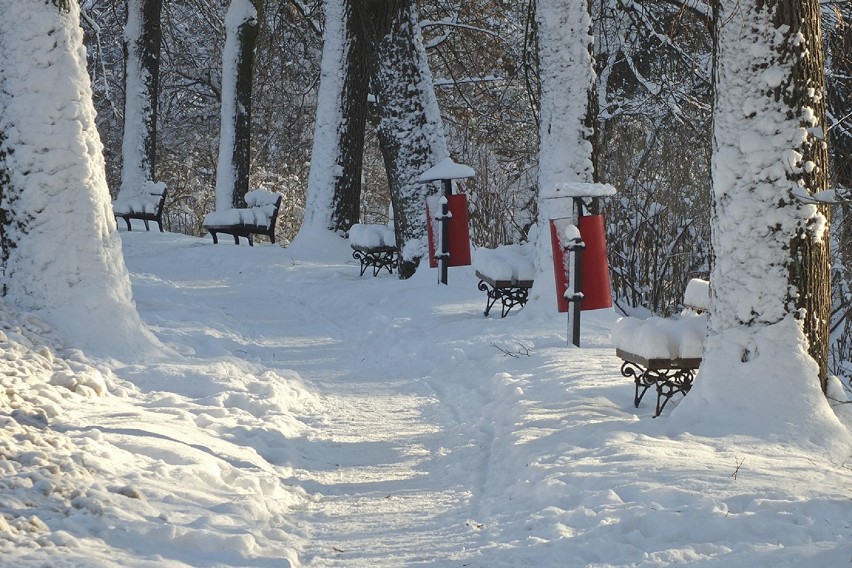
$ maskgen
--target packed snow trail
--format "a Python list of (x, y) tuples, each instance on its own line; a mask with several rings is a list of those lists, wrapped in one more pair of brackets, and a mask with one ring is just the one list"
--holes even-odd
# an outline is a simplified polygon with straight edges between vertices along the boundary
[[(277, 247), (234, 247), (175, 236), (125, 235), (149, 242), (155, 256), (136, 243), (128, 260), (139, 310), (161, 339), (192, 359), (241, 361), (259, 377), (267, 371), (310, 393), (284, 411), (290, 421), (274, 427), (279, 417), (235, 399), (222, 405), (221, 414), (248, 409), (243, 426), (210, 416), (207, 428), (254, 451), (305, 499), (289, 508), (284, 529), (298, 549), (298, 563), (307, 566), (659, 566), (686, 561), (711, 566), (794, 566), (805, 558), (816, 566), (833, 566), (850, 556), (840, 543), (852, 535), (847, 513), (852, 475), (840, 460), (815, 469), (810, 451), (749, 438), (700, 438), (678, 430), (674, 416), (650, 420), (651, 408), (632, 408), (632, 384), (620, 376), (608, 333), (616, 316), (608, 311), (584, 315), (583, 349), (566, 348), (564, 320), (533, 304), (504, 319), (482, 317), (484, 298), (470, 269), (454, 269), (449, 286), (437, 286), (434, 274), (424, 267), (413, 279), (360, 276), (343, 243), (316, 261), (295, 258)], [(240, 381), (239, 366), (231, 362), (221, 386)], [(167, 387), (198, 397), (191, 382)], [(731, 475), (747, 462), (759, 476)], [(811, 490), (794, 489), (806, 469)], [(253, 414), (273, 424), (248, 426)], [(804, 527), (818, 523), (826, 530), (814, 535)], [(264, 551), (276, 549), (264, 530)], [(785, 534), (786, 544), (777, 549), (778, 534)]]
[[(3, 311), (0, 416), (0, 566), (187, 567), (385, 566), (490, 567), (542, 566), (644, 568), (674, 565), (764, 568), (846, 566), (852, 558), (852, 466), (844, 438), (825, 440), (825, 422), (802, 421), (798, 436), (780, 436), (769, 427), (773, 397), (790, 395), (778, 381), (764, 395), (747, 436), (719, 421), (719, 407), (701, 408), (702, 398), (675, 399), (657, 420), (649, 403), (633, 409), (633, 384), (622, 376), (608, 335), (616, 315), (607, 310), (583, 314), (583, 348), (566, 347), (564, 317), (552, 313), (547, 298), (503, 318), (482, 316), (485, 299), (470, 268), (453, 269), (446, 287), (424, 266), (413, 279), (359, 277), (343, 240), (325, 246), (325, 257), (267, 245), (249, 248), (178, 235), (136, 232), (121, 234), (135, 298), (143, 320), (172, 352), (168, 357), (142, 362), (94, 359), (79, 351), (52, 347), (60, 343), (34, 319)], [(835, 408), (851, 424), (852, 404)]]
[[(257, 249), (245, 249), (246, 266), (212, 263), (222, 270), (210, 279), (219, 285), (198, 287), (184, 282), (159, 282), (154, 275), (141, 276), (136, 298), (141, 310), (159, 329), (160, 338), (180, 346), (180, 334), (203, 327), (202, 322), (216, 322), (201, 332), (209, 339), (194, 342), (194, 356), (207, 358), (230, 356), (285, 372), (293, 370), (323, 401), (308, 422), (312, 432), (304, 438), (275, 445), (272, 432), (254, 438), (255, 449), (271, 463), (292, 467), (293, 481), (317, 499), (305, 510), (305, 547), (300, 558), (305, 565), (394, 565), (462, 559), (478, 550), (482, 525), (473, 518), (478, 497), (474, 489), (488, 474), (488, 455), (495, 419), (465, 415), (472, 410), (485, 407), (493, 394), (456, 385), (449, 389), (439, 372), (448, 364), (437, 359), (449, 348), (451, 364), (466, 356), (463, 343), (450, 337), (443, 347), (422, 336), (421, 325), (411, 325), (412, 319), (432, 317), (430, 304), (418, 301), (423, 291), (395, 279), (360, 278), (353, 264), (312, 267), (313, 281), (306, 282), (303, 266), (252, 266)], [(462, 295), (469, 305), (443, 307), (449, 319), (471, 319), (481, 324), (482, 299), (468, 292)], [(389, 292), (339, 295), (339, 288), (381, 287)], [(231, 286), (228, 275), (250, 270), (265, 271)], [(182, 296), (165, 303), (162, 285)], [(146, 303), (146, 286), (156, 287), (155, 302)], [(240, 296), (263, 297), (263, 302), (241, 303)], [(222, 247), (209, 250), (232, 255), (233, 251)], [(495, 347), (487, 346), (483, 356), (497, 353)], [(198, 306), (206, 306), (213, 314), (198, 313)], [(451, 300), (458, 290), (449, 289), (446, 294)], [(256, 289), (243, 288), (250, 281)], [(440, 394), (450, 395), (448, 404)]]

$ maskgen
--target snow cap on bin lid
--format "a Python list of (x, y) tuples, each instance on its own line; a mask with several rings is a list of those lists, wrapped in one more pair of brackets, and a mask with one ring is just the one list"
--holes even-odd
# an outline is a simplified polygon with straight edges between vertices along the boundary
[(555, 184), (550, 188), (542, 193), (542, 198), (589, 197), (602, 197), (616, 194), (616, 188), (610, 184), (575, 182), (560, 182)]
[(419, 176), (418, 182), (423, 183), (434, 181), (450, 179), (461, 179), (475, 176), (475, 171), (469, 166), (455, 163), (451, 158), (446, 158)]

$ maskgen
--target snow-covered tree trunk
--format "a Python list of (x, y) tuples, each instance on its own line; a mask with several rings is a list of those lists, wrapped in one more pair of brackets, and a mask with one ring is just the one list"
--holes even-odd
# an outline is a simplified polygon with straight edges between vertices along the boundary
[(249, 185), (252, 82), (255, 51), (258, 33), (258, 15), (262, 0), (232, 0), (226, 15), (225, 27), (226, 39), (223, 54), (221, 99), (221, 127), (216, 182), (216, 202), (215, 209), (219, 211), (246, 206), (245, 198)]
[(55, 326), (70, 344), (98, 354), (123, 358), (153, 353), (156, 342), (143, 326), (132, 302), (130, 282), (123, 260), (106, 181), (102, 147), (96, 127), (90, 80), (86, 70), (86, 56), (76, 0), (0, 0), (0, 156), (0, 244), (2, 248), (2, 290), (8, 301), (33, 312)]
[(124, 32), (125, 60), (125, 114), (122, 152), (121, 197), (128, 198), (142, 194), (147, 182), (153, 182), (155, 175), (156, 138), (157, 124), (157, 104), (159, 93), (159, 69), (161, 38), (161, 23), (160, 19), (162, 0), (128, 0), (127, 5), (128, 14)]
[(378, 135), (390, 186), (397, 243), (401, 251), (400, 278), (407, 278), (413, 274), (426, 250), (425, 197), (438, 189), (436, 183), (428, 186), (417, 181), (420, 174), (449, 156), (442, 122), (418, 22), (417, 8), (414, 0), (367, 0), (361, 4), (367, 9), (359, 10), (364, 25), (369, 31), (374, 52), (378, 58), (372, 77), (376, 95), (379, 118)]
[(827, 188), (828, 165), (825, 138), (825, 95), (818, 0), (719, 0), (716, 17), (715, 87), (713, 179), (714, 206), (711, 221), (714, 264), (711, 276), (712, 305), (705, 355), (695, 400), (723, 401), (720, 406), (755, 408), (768, 397), (777, 402), (773, 415), (798, 420), (814, 399), (808, 396), (825, 388), (830, 296), (828, 244), (829, 221), (827, 207), (808, 203), (809, 197)]
[(535, 289), (534, 296), (550, 301), (555, 295), (549, 220), (553, 218), (565, 218), (571, 214), (571, 199), (554, 199), (557, 185), (566, 184), (592, 184), (595, 180), (593, 153), (594, 125), (595, 77), (591, 52), (593, 43), (591, 18), (589, 14), (587, 0), (535, 0), (538, 36), (541, 94), (539, 172), (539, 215), (536, 234), (537, 251)]
[(368, 58), (364, 28), (356, 17), (352, 0), (326, 0), (325, 5), (325, 26), (319, 95), (305, 213), (302, 230), (346, 231), (359, 220), (364, 138), (367, 112)]

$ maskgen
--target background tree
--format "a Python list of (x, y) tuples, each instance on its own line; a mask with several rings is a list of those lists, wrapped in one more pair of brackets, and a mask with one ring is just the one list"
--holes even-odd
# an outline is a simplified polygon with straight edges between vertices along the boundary
[(161, 0), (127, 0), (127, 17), (124, 33), (125, 61), (125, 83), (124, 128), (122, 150), (122, 175), (121, 192), (126, 198), (141, 193), (146, 182), (153, 182), (155, 177), (157, 117), (158, 113), (160, 49), (162, 40), (161, 27)]
[[(552, 266), (549, 219), (571, 217), (573, 204), (570, 200), (558, 199), (558, 205), (550, 204), (559, 184), (592, 184), (595, 180), (594, 155), (593, 147), (595, 115), (594, 108), (594, 95), (595, 79), (592, 64), (592, 22), (588, 12), (586, 0), (536, 0), (536, 20), (538, 36), (540, 91), (541, 95), (539, 167), (538, 272), (551, 273)], [(553, 278), (538, 276), (536, 283), (540, 290), (541, 279), (550, 290)], [(552, 300), (554, 293), (547, 293), (546, 300)]]
[(451, 153), (456, 161), (472, 166), (478, 175), (459, 184), (459, 189), (468, 195), (472, 239), (475, 245), (489, 247), (525, 240), (537, 215), (538, 116), (538, 75), (528, 62), (537, 57), (534, 35), (534, 10), (530, 10), (526, 2), (503, 2), (492, 0), (472, 0), (463, 2), (420, 1), (422, 30)]
[(258, 32), (258, 14), (262, 12), (262, 0), (232, 0), (225, 19), (226, 37), (222, 63), (221, 118), (218, 165), (216, 179), (216, 211), (246, 206), (245, 197), (249, 187), (251, 136), (252, 93), (254, 61)]
[(848, 201), (852, 184), (852, 3), (846, 2), (823, 3), (823, 17), (826, 59), (827, 113), (829, 140), (831, 188), (836, 189), (841, 202), (833, 208), (834, 241), (833, 256), (831, 338), (829, 365), (831, 372), (840, 375), (848, 375), (852, 369), (852, 294), (852, 205)]
[(356, 16), (355, 3), (351, 0), (328, 0), (325, 5), (325, 26), (322, 64), (310, 172), (302, 231), (316, 228), (341, 232), (347, 231), (360, 217), (361, 178), (364, 148), (369, 74), (368, 69), (369, 51), (363, 23)]
[(709, 275), (711, 114), (712, 78), (711, 70), (712, 32), (710, 4), (699, 2), (624, 2), (609, 0), (595, 0), (592, 4), (595, 23), (595, 43), (599, 114), (599, 152), (596, 163), (600, 177), (618, 188), (618, 197), (603, 201), (615, 304), (624, 311), (645, 310), (667, 315), (679, 309), (683, 289), (690, 278)]
[(401, 278), (407, 278), (413, 274), (426, 250), (425, 197), (438, 190), (433, 184), (422, 184), (416, 180), (422, 172), (449, 156), (439, 109), (418, 24), (417, 7), (413, 0), (366, 0), (359, 11), (364, 27), (368, 32), (377, 60), (371, 77), (379, 120), (377, 131), (388, 179), (394, 215), (394, 226), (401, 257), (399, 272)]

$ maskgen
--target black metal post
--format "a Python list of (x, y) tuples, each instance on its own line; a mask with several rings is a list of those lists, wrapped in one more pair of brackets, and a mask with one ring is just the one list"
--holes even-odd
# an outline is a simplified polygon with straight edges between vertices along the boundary
[(576, 347), (580, 347), (580, 339), (581, 305), (583, 298), (582, 291), (578, 290), (578, 286), (581, 282), (582, 253), (585, 247), (585, 243), (579, 240), (574, 247), (572, 253), (574, 256), (574, 273), (573, 277), (576, 283), (574, 287), (576, 291), (571, 298), (573, 314), (572, 323), (572, 342)]
[[(569, 300), (572, 305), (569, 312), (570, 328), (572, 336), (572, 342), (574, 346), (580, 347), (580, 338), (581, 304), (583, 297), (581, 288), (582, 264), (582, 252), (585, 248), (585, 244), (579, 237), (570, 248), (573, 259), (574, 269), (571, 286), (573, 292)], [(575, 197), (573, 200), (574, 206), (574, 211), (572, 217), (573, 223), (579, 232), (580, 219), (583, 215), (583, 203), (582, 198)]]
[(449, 198), (452, 194), (452, 179), (443, 179), (443, 195), (441, 211), (441, 249), (440, 260), (441, 266), (440, 283), (444, 284), (448, 284), (449, 240), (449, 223), (450, 219), (449, 206)]

